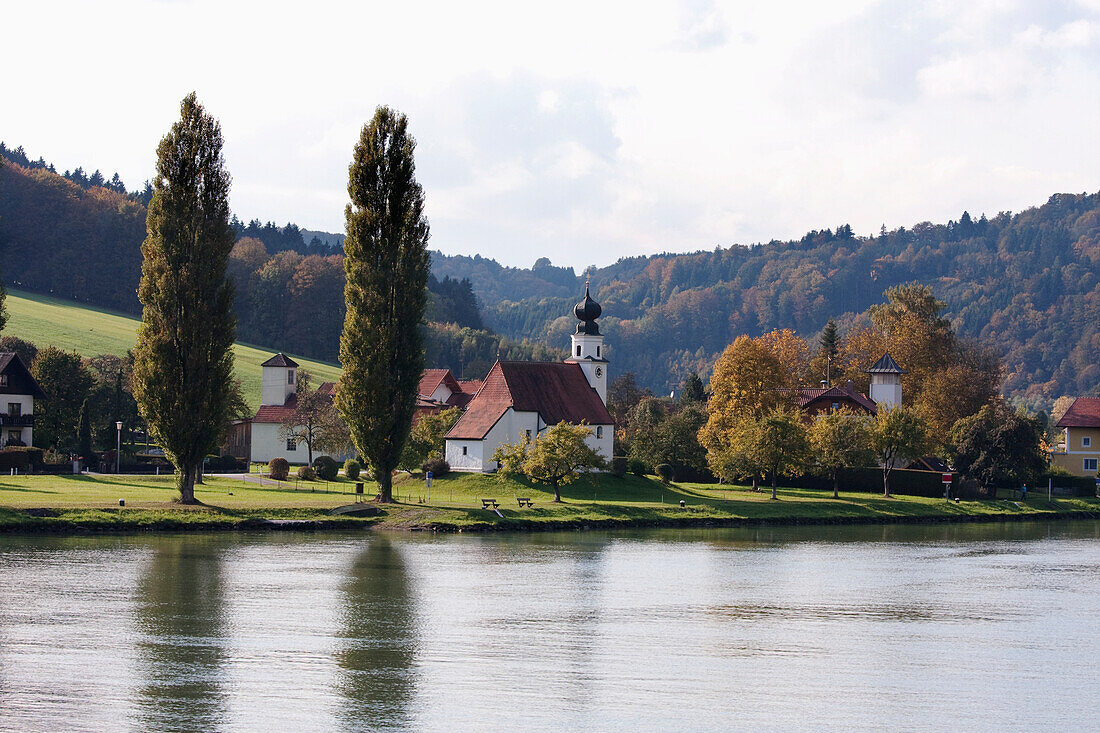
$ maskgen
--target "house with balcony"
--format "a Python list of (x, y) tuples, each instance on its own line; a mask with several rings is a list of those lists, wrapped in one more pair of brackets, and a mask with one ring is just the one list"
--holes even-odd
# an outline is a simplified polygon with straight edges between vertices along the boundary
[(0, 446), (29, 446), (33, 444), (34, 408), (34, 399), (46, 396), (19, 355), (13, 352), (0, 352), (0, 433)]

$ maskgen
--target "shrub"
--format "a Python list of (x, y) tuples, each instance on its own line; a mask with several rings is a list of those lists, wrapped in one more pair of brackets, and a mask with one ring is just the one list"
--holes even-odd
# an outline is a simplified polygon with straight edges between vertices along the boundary
[(626, 458), (621, 456), (617, 456), (612, 459), (610, 468), (612, 475), (618, 478), (622, 478), (627, 472), (628, 466), (628, 462)]
[(243, 470), (241, 463), (236, 457), (227, 454), (220, 456), (208, 456), (206, 462), (206, 471), (212, 473), (228, 473)]
[(269, 474), (270, 478), (276, 480), (283, 481), (287, 479), (289, 475), (289, 462), (284, 458), (278, 457), (270, 460), (268, 464)]
[(299, 480), (314, 481), (317, 477), (317, 472), (311, 467), (307, 465), (304, 465), (297, 468), (297, 476)]
[(433, 473), (433, 477), (438, 478), (446, 475), (450, 472), (451, 468), (449, 464), (446, 460), (439, 458), (432, 458), (427, 460), (422, 464), (421, 469), (425, 474), (429, 471)]
[(658, 477), (666, 484), (671, 483), (674, 479), (674, 474), (672, 466), (666, 463), (662, 463), (655, 466), (655, 471)]
[(69, 464), (70, 460), (68, 454), (52, 449), (47, 449), (43, 455), (43, 462), (46, 464), (56, 465)]
[(643, 477), (647, 474), (647, 466), (641, 459), (635, 458), (631, 458), (628, 462), (629, 471), (636, 476)]
[(322, 455), (314, 459), (313, 466), (317, 476), (326, 481), (334, 481), (338, 477), (339, 465), (331, 456)]
[(30, 458), (27, 453), (27, 448), (22, 448), (13, 447), (0, 450), (0, 470), (8, 472), (12, 469), (16, 469), (20, 471), (26, 471), (30, 466)]
[(356, 480), (360, 474), (361, 468), (359, 462), (354, 459), (348, 459), (344, 465), (345, 475), (350, 480)]

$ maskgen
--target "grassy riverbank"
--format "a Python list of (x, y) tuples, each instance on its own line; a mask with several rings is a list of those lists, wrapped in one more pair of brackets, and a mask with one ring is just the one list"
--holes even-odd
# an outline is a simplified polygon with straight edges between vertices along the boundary
[[(939, 499), (842, 492), (838, 500), (828, 492), (781, 488), (779, 501), (771, 501), (768, 491), (754, 492), (744, 487), (691, 484), (664, 485), (652, 478), (599, 476), (577, 482), (563, 490), (564, 503), (554, 505), (550, 492), (520, 481), (501, 481), (495, 476), (459, 475), (436, 480), (430, 493), (422, 480), (406, 476), (395, 483), (396, 504), (383, 506), (380, 516), (357, 518), (329, 515), (328, 510), (354, 502), (352, 482), (274, 482), (211, 477), (195, 491), (203, 506), (186, 507), (173, 503), (175, 491), (171, 477), (127, 476), (0, 476), (0, 532), (150, 531), (269, 528), (308, 529), (368, 527), (448, 531), (534, 530), (647, 526), (731, 525), (739, 524), (884, 523), (922, 521), (994, 521), (1100, 515), (1100, 500), (1030, 497), (1028, 501), (1004, 500), (949, 502)], [(501, 516), (480, 506), (482, 498), (498, 500)], [(519, 507), (517, 497), (532, 499), (534, 507)]]

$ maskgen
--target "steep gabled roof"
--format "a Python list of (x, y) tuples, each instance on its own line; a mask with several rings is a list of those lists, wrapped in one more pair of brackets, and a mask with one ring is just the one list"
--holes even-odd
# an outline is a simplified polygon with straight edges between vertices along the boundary
[(447, 435), (449, 439), (481, 440), (510, 407), (518, 412), (537, 412), (548, 426), (564, 421), (572, 423), (586, 422), (592, 425), (613, 425), (613, 420), (597, 392), (592, 388), (580, 367), (572, 363), (542, 362), (497, 362), (459, 420)]
[(885, 353), (872, 367), (867, 370), (867, 373), (882, 373), (905, 374), (906, 370), (902, 369), (888, 353)]
[(1100, 398), (1084, 397), (1078, 397), (1056, 425), (1061, 428), (1073, 427), (1088, 428), (1095, 428), (1100, 427)]
[[(20, 356), (14, 352), (0, 352), (0, 373), (12, 375), (18, 375), (18, 381), (22, 383), (23, 388), (26, 388), (33, 397), (44, 398), (45, 394)], [(9, 394), (17, 394), (10, 389), (6, 389), (4, 393)], [(14, 380), (9, 380), (14, 388)], [(18, 392), (18, 394), (25, 394), (28, 392)]]
[(298, 367), (298, 364), (281, 352), (276, 354), (260, 365), (263, 367)]

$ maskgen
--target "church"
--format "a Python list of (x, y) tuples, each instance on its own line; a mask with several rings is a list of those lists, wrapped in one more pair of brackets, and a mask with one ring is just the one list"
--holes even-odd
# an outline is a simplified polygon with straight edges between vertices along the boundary
[(445, 438), (445, 458), (453, 471), (491, 472), (499, 467), (492, 457), (500, 445), (537, 437), (544, 431), (561, 422), (586, 423), (592, 431), (586, 442), (603, 458), (610, 461), (613, 455), (614, 422), (607, 408), (608, 362), (596, 319), (603, 313), (600, 305), (592, 299), (587, 284), (584, 297), (573, 310), (579, 322), (571, 339), (570, 357), (563, 362), (527, 362), (497, 361), (468, 403), (464, 412)]

